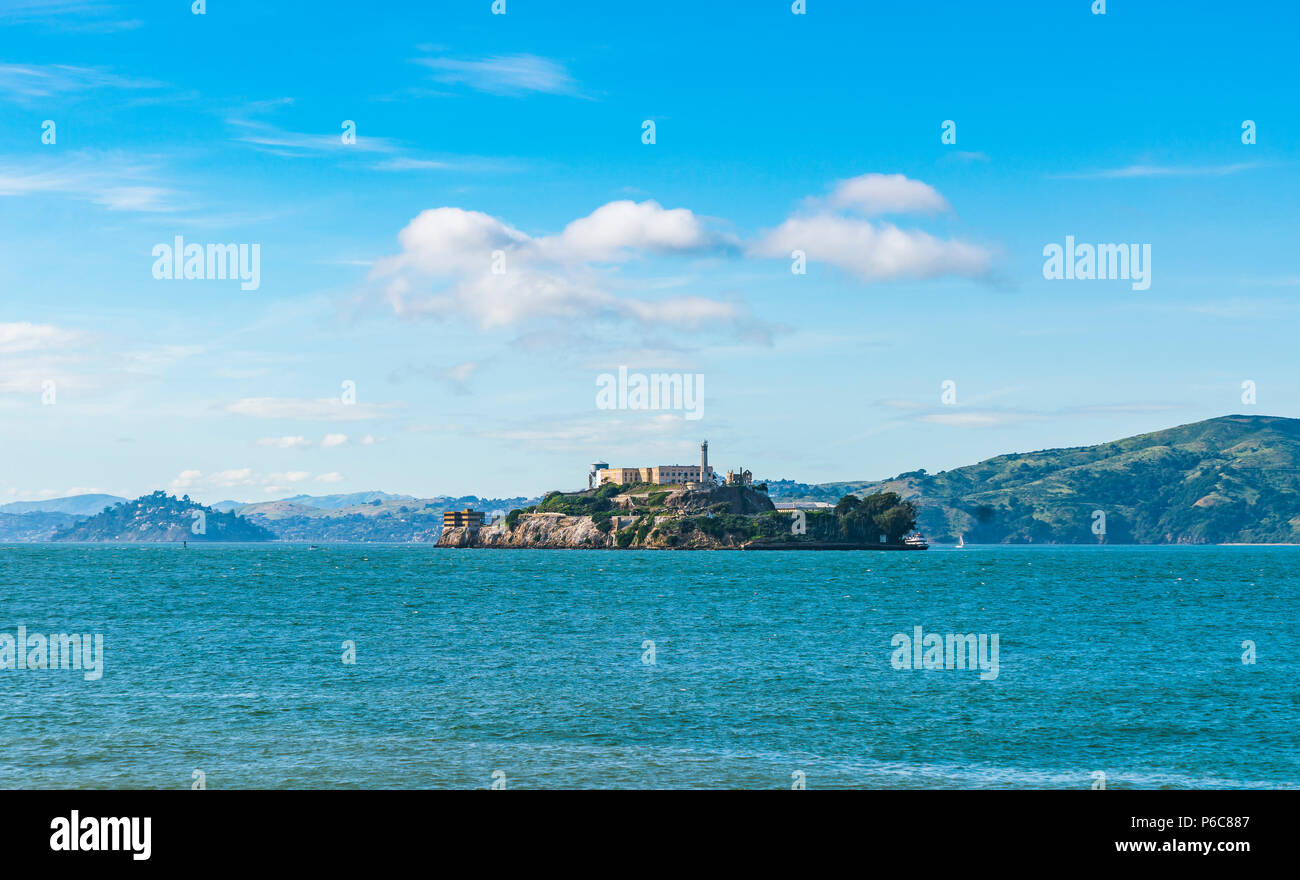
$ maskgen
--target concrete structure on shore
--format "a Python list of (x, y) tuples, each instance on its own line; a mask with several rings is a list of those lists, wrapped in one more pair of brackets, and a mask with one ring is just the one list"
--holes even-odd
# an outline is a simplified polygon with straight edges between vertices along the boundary
[(446, 529), (467, 527), (473, 529), (479, 528), (484, 524), (485, 516), (484, 512), (469, 509), (458, 511), (445, 511), (443, 515), (443, 528)]

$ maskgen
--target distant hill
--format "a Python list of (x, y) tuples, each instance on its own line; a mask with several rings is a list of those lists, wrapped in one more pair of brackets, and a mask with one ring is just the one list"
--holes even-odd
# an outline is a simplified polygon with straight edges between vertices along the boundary
[(57, 532), (85, 518), (78, 515), (54, 512), (42, 512), (38, 511), (22, 514), (0, 513), (0, 542), (24, 543), (49, 541)]
[(414, 496), (387, 493), (380, 491), (366, 491), (354, 493), (321, 496), (299, 495), (280, 500), (309, 507), (329, 510), (371, 503), (375, 501), (415, 501)]
[[(960, 534), (969, 543), (1096, 543), (1094, 511), (1104, 512), (1107, 543), (1300, 543), (1300, 420), (1277, 417), (1232, 415), (1091, 446), (1004, 455), (945, 472), (910, 471), (888, 480), (806, 484), (788, 480), (766, 480), (771, 499), (837, 501), (845, 495), (894, 491), (918, 504), (920, 528), (932, 542), (955, 541)], [(538, 499), (461, 497), (424, 498), (375, 491), (326, 496), (299, 495), (277, 501), (246, 504), (229, 501), (208, 508), (158, 492), (132, 502), (108, 495), (86, 495), (40, 502), (16, 502), (0, 506), (0, 541), (87, 540), (247, 540), (432, 542), (438, 538), (443, 511), (468, 507), (487, 512), (512, 510), (538, 504)], [(191, 533), (193, 509), (206, 512), (207, 537)]]
[[(537, 500), (520, 497), (504, 499), (488, 499), (471, 496), (422, 499), (379, 492), (364, 492), (346, 496), (297, 496), (283, 500), (244, 505), (234, 508), (236, 512), (287, 541), (336, 542), (400, 542), (433, 543), (439, 538), (444, 511), (469, 507), (489, 513), (496, 511), (505, 512)], [(307, 504), (308, 499), (314, 502), (346, 498), (361, 499), (356, 503), (326, 507)]]
[[(150, 504), (159, 509), (144, 513), (136, 509), (141, 502), (163, 495), (159, 492), (131, 503), (113, 496), (86, 496), (132, 506), (130, 510), (88, 521), (92, 513), (99, 514), (106, 505), (94, 505), (90, 513), (77, 514), (36, 511), (11, 514), (0, 509), (0, 542), (36, 542), (54, 540), (130, 540), (153, 541), (180, 540), (279, 540), (313, 542), (435, 542), (440, 534), (443, 511), (469, 507), (487, 512), (511, 510), (539, 500), (520, 497), (495, 499), (470, 496), (419, 499), (412, 496), (374, 491), (332, 496), (297, 496), (276, 501), (248, 503), (226, 500), (206, 508), (182, 498), (166, 510), (160, 502)], [(196, 509), (205, 511), (208, 533), (206, 538), (178, 529), (170, 517)], [(263, 530), (274, 538), (259, 537), (244, 530), (249, 524)], [(145, 537), (122, 537), (137, 532)], [(18, 502), (25, 505), (53, 502)], [(249, 533), (252, 537), (229, 537)]]
[(886, 481), (827, 484), (815, 487), (817, 500), (844, 489), (863, 495), (891, 489), (919, 503), (919, 528), (933, 541), (954, 541), (963, 534), (967, 543), (1096, 543), (1094, 510), (1105, 514), (1105, 540), (1109, 543), (1300, 543), (1300, 420), (1278, 417), (1231, 415), (1097, 445), (999, 456), (973, 465), (931, 475), (920, 469)]
[(37, 501), (21, 501), (0, 505), (0, 514), (58, 513), (89, 516), (99, 512), (105, 508), (128, 500), (119, 496), (104, 494), (83, 494), (67, 497)]
[(187, 497), (179, 498), (158, 491), (110, 508), (65, 528), (52, 535), (52, 541), (118, 542), (217, 541), (245, 542), (274, 540), (274, 534), (234, 513), (224, 513), (191, 501)]

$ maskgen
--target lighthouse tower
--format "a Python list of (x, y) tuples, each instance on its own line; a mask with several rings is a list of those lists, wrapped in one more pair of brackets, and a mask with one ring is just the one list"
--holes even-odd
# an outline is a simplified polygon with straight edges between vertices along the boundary
[(711, 483), (709, 479), (708, 458), (708, 440), (702, 441), (701, 450), (700, 481), (700, 485), (707, 485)]

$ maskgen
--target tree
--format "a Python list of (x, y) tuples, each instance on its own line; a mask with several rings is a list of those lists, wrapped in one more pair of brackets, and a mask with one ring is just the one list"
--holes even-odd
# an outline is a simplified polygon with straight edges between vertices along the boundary
[(916, 522), (916, 512), (915, 505), (909, 501), (900, 503), (873, 517), (873, 522), (881, 533), (885, 535), (890, 543), (897, 543), (915, 528)]
[(837, 517), (843, 517), (861, 506), (863, 500), (855, 495), (850, 494), (845, 496), (835, 505), (834, 512)]

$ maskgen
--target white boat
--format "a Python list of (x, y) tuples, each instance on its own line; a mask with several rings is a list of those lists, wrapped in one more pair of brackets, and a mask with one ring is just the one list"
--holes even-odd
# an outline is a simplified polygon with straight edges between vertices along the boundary
[(955, 548), (960, 549), (964, 549), (965, 545), (964, 540), (964, 535), (959, 535), (959, 538)]

